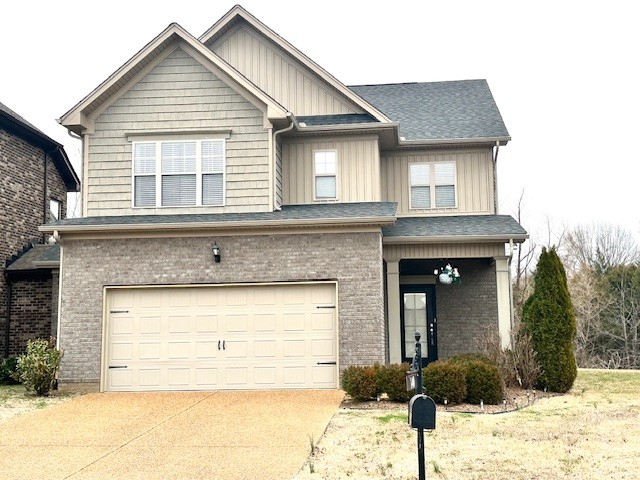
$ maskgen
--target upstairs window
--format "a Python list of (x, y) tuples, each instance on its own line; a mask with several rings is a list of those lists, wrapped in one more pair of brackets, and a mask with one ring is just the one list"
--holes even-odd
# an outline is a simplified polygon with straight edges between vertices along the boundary
[(223, 139), (210, 140), (164, 141), (133, 142), (133, 207), (158, 207), (203, 206), (209, 205), (220, 206), (224, 205), (224, 196), (225, 144)]
[(337, 180), (336, 176), (337, 166), (337, 158), (336, 151), (331, 150), (325, 151), (314, 151), (314, 191), (316, 200), (335, 200), (337, 197)]
[(415, 209), (446, 208), (454, 208), (456, 205), (456, 174), (455, 163), (451, 162), (441, 163), (413, 163), (409, 165), (410, 195), (410, 208)]
[(56, 221), (60, 219), (61, 217), (61, 202), (55, 199), (50, 199), (50, 218), (52, 221)]

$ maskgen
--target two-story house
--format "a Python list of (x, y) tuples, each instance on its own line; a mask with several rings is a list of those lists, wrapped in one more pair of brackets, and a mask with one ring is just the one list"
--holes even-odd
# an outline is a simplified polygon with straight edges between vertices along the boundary
[[(173, 23), (61, 118), (60, 123), (83, 138), (83, 216), (43, 226), (61, 242), (61, 290), (59, 343), (65, 352), (60, 381), (99, 381), (102, 390), (145, 390), (339, 388), (339, 371), (348, 366), (408, 360), (413, 355), (414, 331), (423, 333), (425, 362), (476, 349), (476, 339), (487, 326), (507, 336), (511, 325), (509, 261), (504, 244), (523, 241), (527, 234), (512, 217), (496, 214), (496, 160), (499, 148), (511, 140), (485, 80), (348, 87), (241, 7), (235, 6), (198, 39)], [(438, 282), (440, 270), (450, 264), (463, 281), (450, 285)]]
[(59, 247), (45, 244), (44, 234), (37, 230), (40, 225), (66, 217), (67, 193), (80, 191), (79, 180), (62, 145), (52, 139), (4, 104), (0, 103), (0, 256), (3, 274), (0, 278), (0, 355), (6, 357), (22, 353), (28, 340), (38, 338), (47, 338), (57, 331), (58, 273)]

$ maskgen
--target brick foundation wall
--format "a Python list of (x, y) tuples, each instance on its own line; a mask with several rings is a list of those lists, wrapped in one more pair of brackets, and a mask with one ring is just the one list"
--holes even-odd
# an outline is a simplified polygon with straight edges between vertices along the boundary
[[(65, 351), (60, 377), (63, 382), (95, 382), (99, 380), (102, 343), (103, 287), (107, 285), (164, 285), (197, 283), (202, 284), (323, 280), (338, 280), (339, 336), (339, 359), (342, 370), (350, 365), (384, 362), (386, 349), (384, 323), (382, 247), (380, 233), (359, 233), (319, 234), (291, 234), (236, 237), (214, 237), (62, 241), (62, 284), (60, 345)], [(217, 264), (213, 262), (211, 250), (214, 240), (221, 247), (222, 262)]]
[(462, 277), (462, 283), (455, 285), (436, 284), (436, 303), (438, 326), (438, 354), (440, 359), (445, 359), (456, 355), (474, 352), (478, 351), (477, 342), (488, 326), (498, 329), (498, 315), (495, 264), (491, 263), (490, 259), (470, 259), (468, 260), (456, 260), (455, 264), (458, 268)]
[[(0, 268), (4, 269), (5, 261), (22, 249), (25, 244), (42, 238), (42, 234), (36, 229), (43, 223), (43, 214), (44, 150), (28, 143), (6, 130), (0, 128), (0, 213), (0, 231), (4, 234), (0, 238)], [(61, 201), (63, 219), (66, 215), (67, 199), (67, 190), (52, 160), (48, 158), (48, 189), (51, 197)], [(5, 354), (5, 330), (7, 299), (5, 278), (0, 274), (0, 357)]]

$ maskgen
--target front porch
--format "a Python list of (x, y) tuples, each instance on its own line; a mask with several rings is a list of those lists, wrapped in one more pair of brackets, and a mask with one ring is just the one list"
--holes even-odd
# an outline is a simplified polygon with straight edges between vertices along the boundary
[[(488, 328), (500, 334), (503, 347), (509, 346), (512, 323), (512, 300), (510, 276), (510, 244), (524, 241), (527, 233), (510, 216), (477, 216), (402, 218), (394, 226), (383, 229), (383, 257), (385, 264), (386, 336), (389, 363), (411, 362), (415, 349), (414, 334), (416, 330), (422, 334), (423, 363), (479, 351), (478, 342)], [(434, 272), (449, 264), (457, 268), (461, 282), (446, 285), (440, 282)]]

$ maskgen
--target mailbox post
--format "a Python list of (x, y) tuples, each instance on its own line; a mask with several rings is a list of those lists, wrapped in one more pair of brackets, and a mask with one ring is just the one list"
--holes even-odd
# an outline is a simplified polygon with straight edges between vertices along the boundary
[(416, 386), (416, 394), (411, 399), (409, 403), (409, 411), (408, 420), (411, 428), (417, 428), (417, 444), (418, 452), (419, 480), (425, 480), (424, 429), (430, 430), (435, 429), (435, 421), (436, 409), (435, 402), (429, 397), (423, 394), (422, 361), (420, 338), (420, 333), (416, 331), (415, 335), (416, 343), (416, 352), (414, 360), (413, 370), (417, 371)]

